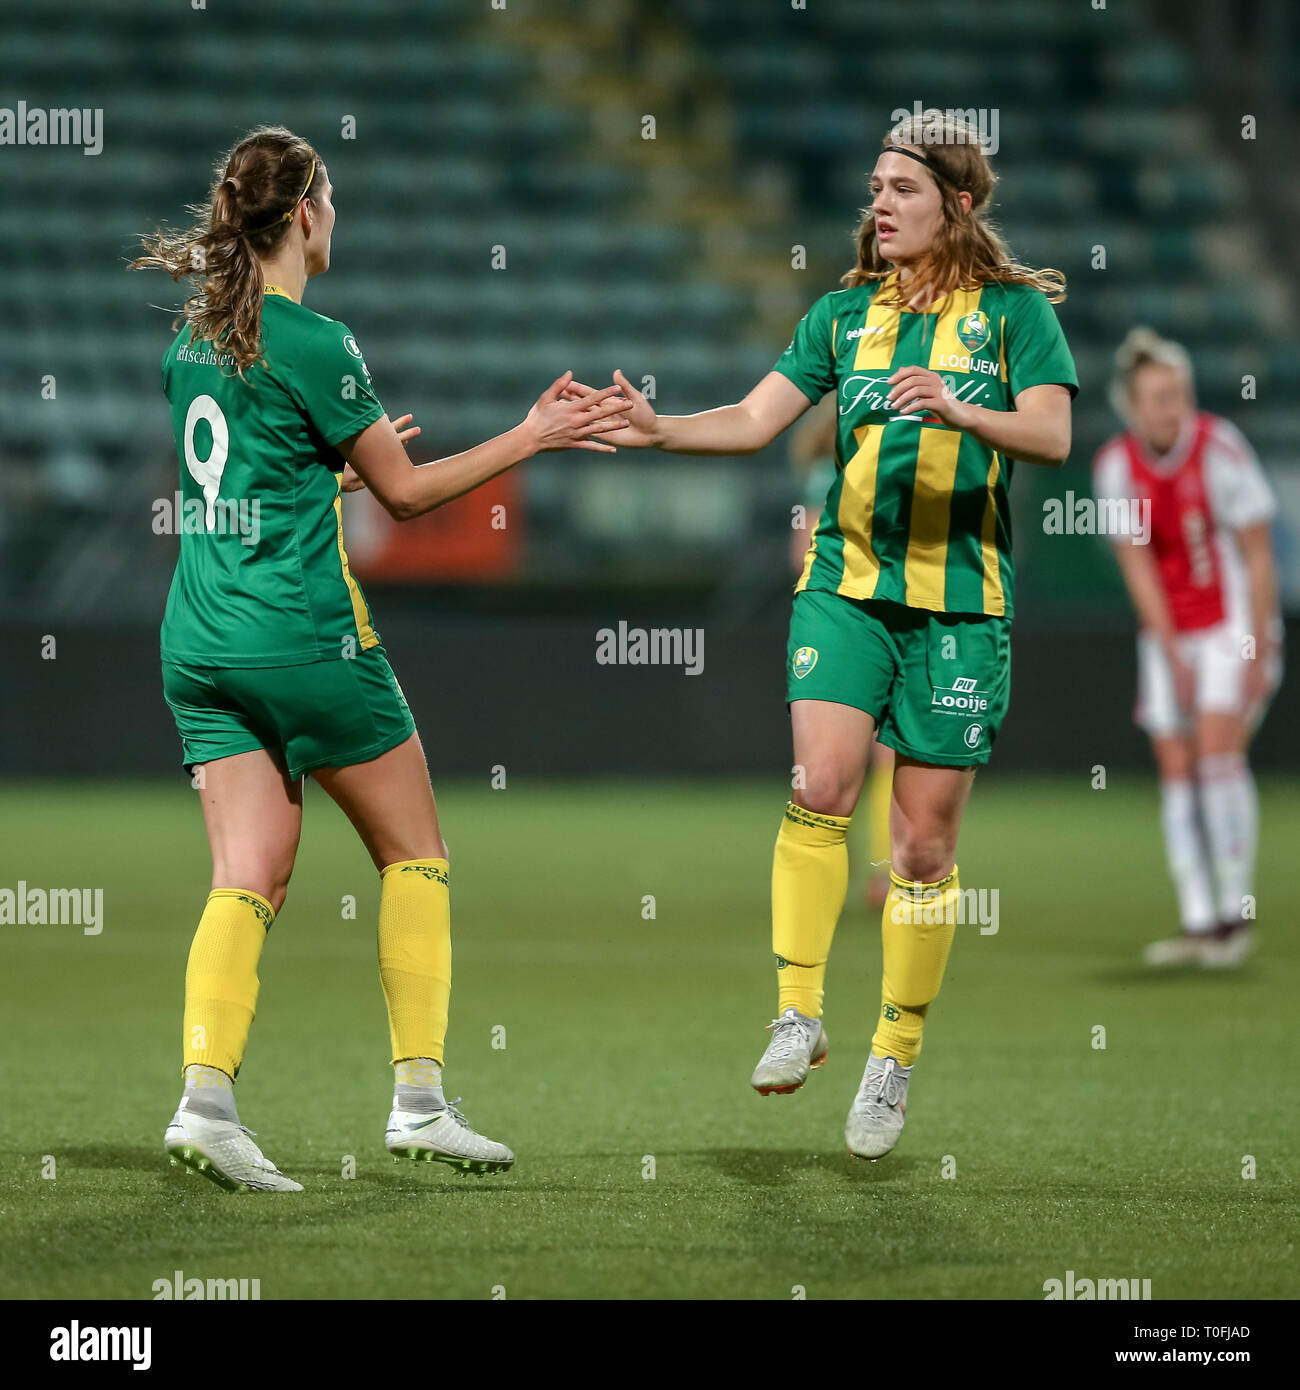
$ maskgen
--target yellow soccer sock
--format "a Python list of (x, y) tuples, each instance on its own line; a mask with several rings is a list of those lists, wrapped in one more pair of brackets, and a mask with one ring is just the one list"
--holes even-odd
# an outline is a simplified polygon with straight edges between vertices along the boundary
[(877, 1057), (893, 1056), (901, 1066), (910, 1066), (920, 1054), (926, 1013), (939, 991), (954, 935), (960, 890), (956, 865), (950, 874), (934, 884), (912, 884), (891, 873), (891, 889), (882, 914), (883, 967), (881, 1012), (871, 1049)]
[(396, 862), (383, 868), (378, 931), (379, 971), (388, 1011), (393, 1064), (409, 1059), (429, 1059), (442, 1065), (451, 978), (451, 952), (448, 860), (439, 858)]
[(850, 819), (811, 812), (790, 802), (786, 809), (775, 846), (772, 882), (773, 949), (778, 961), (778, 1014), (791, 1007), (809, 1018), (821, 1017), (825, 970), (833, 935), (845, 898), (848, 880), (847, 830)]
[(249, 890), (221, 889), (211, 891), (190, 949), (186, 971), (183, 1034), (183, 1068), (197, 1064), (215, 1068), (234, 1079), (241, 1065), (256, 1007), (259, 986), (257, 964), (275, 914), (270, 902)]
[(888, 865), (891, 853), (890, 828), (890, 809), (892, 797), (893, 761), (891, 757), (883, 767), (879, 757), (875, 757), (868, 772), (867, 785), (868, 837), (867, 842), (869, 874), (881, 873)]

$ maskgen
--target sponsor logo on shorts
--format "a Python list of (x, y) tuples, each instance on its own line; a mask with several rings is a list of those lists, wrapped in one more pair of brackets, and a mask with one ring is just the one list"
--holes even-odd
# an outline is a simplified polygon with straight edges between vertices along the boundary
[(817, 663), (819, 654), (816, 648), (805, 646), (798, 649), (795, 653), (792, 660), (792, 670), (797, 679), (802, 679), (811, 672)]
[(981, 714), (988, 710), (988, 694), (977, 690), (977, 678), (957, 677), (950, 687), (935, 687), (932, 692), (931, 712), (948, 715), (964, 715)]
[(968, 726), (965, 732), (964, 739), (967, 746), (973, 749), (978, 746), (983, 734), (983, 726), (977, 723)]

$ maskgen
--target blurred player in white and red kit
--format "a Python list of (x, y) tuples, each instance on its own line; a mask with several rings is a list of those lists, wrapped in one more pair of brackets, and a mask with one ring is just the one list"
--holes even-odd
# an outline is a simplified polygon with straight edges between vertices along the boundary
[(1137, 723), (1150, 736), (1160, 778), (1163, 832), (1183, 930), (1179, 936), (1149, 944), (1144, 957), (1151, 965), (1235, 966), (1252, 950), (1258, 807), (1246, 750), (1281, 676), (1282, 634), (1271, 530), (1276, 504), (1260, 464), (1242, 434), (1227, 420), (1196, 409), (1191, 361), (1185, 349), (1144, 328), (1133, 329), (1119, 349), (1111, 402), (1129, 428), (1101, 448), (1094, 461), (1094, 488), (1139, 622)]

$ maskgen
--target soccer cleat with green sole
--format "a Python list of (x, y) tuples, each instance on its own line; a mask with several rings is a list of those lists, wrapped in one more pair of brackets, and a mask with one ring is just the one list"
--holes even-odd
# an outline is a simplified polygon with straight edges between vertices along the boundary
[(385, 1136), (386, 1146), (396, 1159), (404, 1158), (416, 1162), (439, 1162), (449, 1165), (463, 1176), (471, 1173), (479, 1176), (506, 1171), (514, 1164), (515, 1156), (509, 1148), (476, 1133), (452, 1101), (432, 1115), (395, 1109), (390, 1113)]
[(172, 1166), (196, 1173), (229, 1192), (264, 1191), (298, 1192), (304, 1189), (278, 1170), (253, 1141), (254, 1132), (237, 1123), (210, 1119), (181, 1108), (176, 1113), (164, 1134), (164, 1146)]

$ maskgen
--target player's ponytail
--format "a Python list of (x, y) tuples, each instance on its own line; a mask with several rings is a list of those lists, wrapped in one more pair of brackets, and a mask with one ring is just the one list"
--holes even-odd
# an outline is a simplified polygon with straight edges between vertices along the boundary
[[(1016, 261), (986, 213), (998, 180), (977, 127), (951, 113), (929, 108), (917, 116), (907, 116), (884, 137), (881, 147), (906, 146), (916, 149), (934, 169), (934, 179), (943, 200), (944, 222), (928, 254), (915, 268), (916, 278), (909, 285), (908, 300), (923, 292), (930, 301), (959, 288), (972, 288), (985, 283), (1027, 284), (1042, 291), (1053, 304), (1065, 298), (1065, 277), (1058, 269), (1035, 269)], [(887, 278), (895, 268), (881, 255), (876, 239), (873, 209), (866, 207), (854, 235), (857, 253), (856, 265), (841, 278), (850, 288)], [(971, 195), (970, 211), (964, 209), (958, 196), (963, 190)]]
[(128, 269), (161, 268), (175, 280), (193, 276), (199, 287), (183, 304), (183, 319), (191, 326), (191, 342), (206, 340), (229, 354), (240, 377), (260, 359), (260, 322), (264, 283), (258, 257), (271, 254), (286, 235), (294, 211), (305, 196), (314, 203), (326, 180), (319, 158), (309, 144), (282, 127), (261, 127), (249, 133), (218, 163), (207, 203), (189, 208), (198, 221), (188, 232), (161, 230), (142, 240), (145, 254), (130, 263)]

